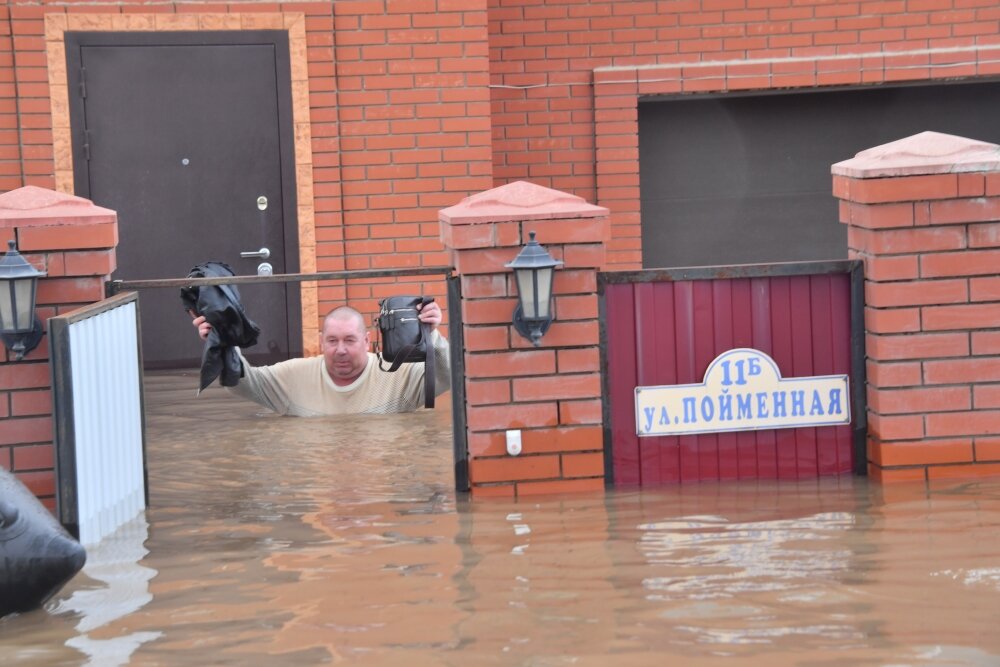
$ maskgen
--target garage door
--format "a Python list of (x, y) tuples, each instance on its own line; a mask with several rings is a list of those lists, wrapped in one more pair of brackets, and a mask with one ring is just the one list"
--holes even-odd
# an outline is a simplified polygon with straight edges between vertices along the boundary
[(650, 268), (847, 258), (846, 229), (838, 220), (837, 201), (833, 198), (830, 166), (868, 148), (929, 130), (1000, 144), (1000, 82), (825, 90), (810, 92), (673, 97), (642, 101), (639, 106), (639, 125), (643, 266)]

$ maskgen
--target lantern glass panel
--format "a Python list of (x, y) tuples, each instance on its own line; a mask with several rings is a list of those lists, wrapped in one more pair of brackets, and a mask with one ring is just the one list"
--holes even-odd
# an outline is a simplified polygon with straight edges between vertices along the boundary
[(15, 288), (13, 282), (12, 281), (4, 283), (0, 283), (0, 329), (7, 331), (13, 331), (14, 327), (13, 306), (13, 302)]
[(21, 332), (30, 331), (34, 323), (34, 298), (33, 289), (36, 283), (35, 278), (14, 279), (13, 283), (14, 295), (16, 301), (16, 310), (14, 323), (16, 331)]
[(536, 312), (534, 278), (537, 271), (530, 269), (520, 269), (515, 271), (520, 301), (522, 309), (522, 316), (526, 319), (537, 319)]
[(541, 269), (536, 272), (537, 278), (537, 286), (539, 298), (537, 318), (546, 319), (550, 317), (550, 311), (552, 288), (552, 281), (554, 269), (551, 267)]

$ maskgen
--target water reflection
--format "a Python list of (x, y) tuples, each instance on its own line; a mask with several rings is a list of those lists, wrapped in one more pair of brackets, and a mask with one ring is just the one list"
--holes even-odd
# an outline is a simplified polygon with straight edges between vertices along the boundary
[(653, 594), (652, 599), (697, 599), (730, 598), (746, 592), (793, 591), (817, 579), (833, 580), (849, 568), (850, 551), (845, 548), (831, 548), (813, 542), (835, 539), (854, 526), (853, 515), (838, 512), (793, 519), (751, 522), (732, 522), (723, 517), (685, 517), (638, 526), (642, 533), (639, 546), (651, 565), (684, 566), (694, 565), (709, 569), (711, 573), (701, 571), (697, 577), (680, 570), (676, 576), (649, 578), (644, 584)]
[[(690, 517), (639, 526), (644, 532), (638, 545), (650, 564), (671, 574), (644, 579), (649, 601), (675, 602), (663, 616), (677, 620), (697, 620), (699, 624), (679, 625), (678, 630), (694, 634), (698, 643), (748, 643), (769, 644), (782, 637), (796, 637), (799, 646), (803, 636), (863, 640), (865, 632), (849, 623), (854, 614), (836, 614), (827, 609), (831, 601), (843, 603), (843, 596), (829, 593), (832, 584), (840, 583), (852, 570), (852, 552), (845, 544), (843, 533), (855, 527), (853, 515), (837, 511), (795, 519), (733, 523), (722, 517)], [(774, 611), (787, 603), (812, 613), (800, 613), (794, 623)], [(740, 599), (740, 604), (733, 609), (712, 600)], [(819, 542), (835, 540), (835, 546)], [(818, 614), (826, 622), (815, 622)]]
[(385, 418), (289, 419), (265, 415), (217, 390), (193, 402), (193, 378), (159, 375), (150, 378), (148, 426), (152, 505), (147, 513), (91, 552), (88, 568), (42, 611), (0, 620), (0, 651), (4, 665), (309, 665), (343, 663), (371, 665), (714, 665), (727, 658), (768, 665), (1000, 665), (1000, 637), (994, 628), (1000, 601), (1000, 481), (934, 487), (876, 487), (850, 477), (798, 483), (708, 484), (594, 495), (468, 502), (452, 493), (450, 418), (446, 410)]
[(149, 580), (156, 574), (155, 570), (139, 565), (139, 561), (148, 553), (144, 546), (149, 531), (144, 516), (140, 515), (90, 549), (84, 575), (102, 585), (74, 590), (68, 599), (61, 600), (51, 609), (54, 614), (72, 613), (80, 616), (75, 628), (81, 634), (66, 641), (66, 645), (75, 648), (88, 656), (87, 667), (116, 667), (127, 664), (131, 656), (140, 645), (160, 637), (162, 632), (138, 632), (101, 639), (92, 637), (90, 633), (139, 610), (152, 599), (148, 585)]

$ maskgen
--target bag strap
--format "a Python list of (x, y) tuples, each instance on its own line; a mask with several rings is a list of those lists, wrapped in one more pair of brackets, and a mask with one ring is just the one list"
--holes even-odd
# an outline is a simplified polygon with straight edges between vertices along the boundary
[[(425, 342), (425, 362), (424, 379), (425, 407), (430, 409), (434, 408), (435, 400), (435, 372), (436, 366), (435, 349), (433, 343), (430, 325), (421, 322), (421, 327), (422, 337)], [(426, 299), (424, 303), (430, 303)]]
[(380, 315), (375, 322), (376, 342), (375, 340), (374, 348), (379, 364), (379, 368), (384, 372), (396, 372), (417, 345), (411, 344), (398, 351), (394, 358), (388, 361), (391, 367), (387, 369), (383, 364), (385, 360), (382, 353), (381, 336), (381, 330)]
[[(380, 369), (387, 372), (396, 372), (414, 350), (419, 347), (419, 340), (417, 344), (409, 344), (400, 349), (395, 356), (390, 362), (390, 366), (387, 370), (383, 365), (383, 359), (380, 353), (378, 356)], [(421, 322), (421, 341), (426, 337), (425, 326)]]

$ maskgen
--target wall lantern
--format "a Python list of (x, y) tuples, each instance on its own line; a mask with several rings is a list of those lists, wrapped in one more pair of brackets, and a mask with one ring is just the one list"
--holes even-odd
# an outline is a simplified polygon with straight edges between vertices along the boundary
[(16, 355), (15, 359), (20, 360), (38, 345), (43, 333), (42, 324), (35, 314), (36, 291), (38, 278), (47, 274), (37, 270), (23, 258), (16, 248), (16, 242), (10, 239), (8, 252), (0, 259), (0, 337), (6, 347)]
[(504, 265), (514, 271), (518, 292), (519, 302), (513, 313), (513, 326), (524, 337), (530, 339), (534, 346), (538, 347), (542, 336), (546, 333), (553, 319), (551, 311), (552, 281), (555, 267), (564, 263), (552, 258), (546, 250), (535, 241), (535, 232), (532, 231), (528, 242), (513, 261)]

